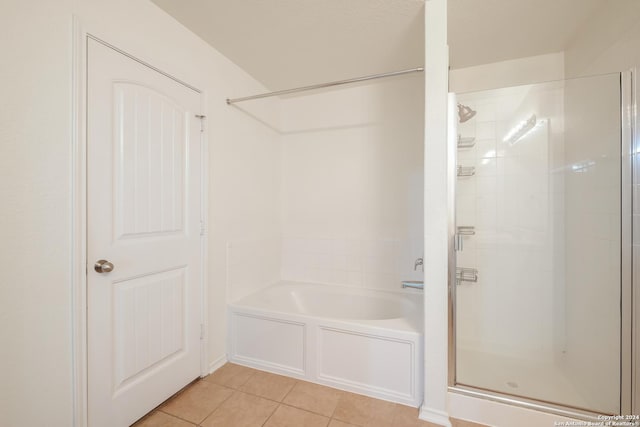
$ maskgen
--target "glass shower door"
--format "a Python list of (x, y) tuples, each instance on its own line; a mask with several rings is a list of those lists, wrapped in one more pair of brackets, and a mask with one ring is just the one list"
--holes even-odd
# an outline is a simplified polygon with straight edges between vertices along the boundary
[(620, 74), (608, 75), (462, 94), (457, 97), (459, 111), (456, 194), (456, 225), (458, 248), (456, 253), (455, 326), (456, 384), (600, 413), (620, 413), (621, 349), (621, 109)]

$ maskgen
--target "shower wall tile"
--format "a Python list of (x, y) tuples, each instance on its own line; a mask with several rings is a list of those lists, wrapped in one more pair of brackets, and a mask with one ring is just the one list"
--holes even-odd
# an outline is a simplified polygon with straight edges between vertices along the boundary
[(358, 286), (391, 290), (398, 290), (402, 280), (421, 280), (422, 272), (413, 270), (415, 260), (422, 256), (422, 243), (420, 239), (409, 241), (384, 240), (378, 241), (364, 240), (360, 241), (340, 239), (315, 239), (283, 238), (282, 243), (282, 279), (286, 280), (348, 286)]
[[(463, 123), (458, 124), (458, 133), (464, 137), (476, 137), (477, 139), (477, 134), (476, 129), (477, 121), (475, 118)], [(468, 102), (464, 105), (466, 105), (473, 109), (477, 111), (477, 108), (473, 102)]]
[(470, 196), (474, 196), (476, 193), (476, 189), (477, 181), (471, 178), (467, 179), (462, 179), (462, 178), (458, 180), (457, 190), (457, 194), (461, 196), (469, 195)]
[[(561, 180), (550, 181), (549, 146), (551, 142), (547, 126), (514, 144), (502, 142), (504, 135), (523, 117), (529, 117), (537, 97), (528, 99), (526, 89), (522, 88), (513, 99), (480, 99), (476, 93), (474, 100), (458, 99), (478, 111), (475, 117), (460, 127), (460, 133), (464, 136), (477, 138), (473, 151), (458, 150), (461, 165), (476, 167), (476, 174), (470, 179), (458, 178), (456, 192), (456, 220), (458, 225), (472, 225), (476, 227), (476, 235), (464, 238), (464, 250), (457, 253), (457, 266), (478, 269), (478, 282), (457, 285), (458, 344), (463, 348), (488, 353), (498, 353), (523, 359), (534, 358), (549, 360), (553, 357), (554, 338), (553, 319), (558, 317), (544, 314), (557, 310), (553, 294), (555, 280), (553, 263), (557, 256), (552, 236), (559, 228), (551, 228), (554, 205), (565, 206)], [(545, 105), (550, 117), (557, 106)], [(554, 125), (559, 126), (560, 122), (555, 120)], [(562, 222), (563, 216), (555, 216)]]
[(476, 159), (477, 155), (477, 150), (475, 146), (470, 148), (459, 149), (457, 155), (457, 160), (459, 164), (463, 164), (472, 162)]
[(496, 176), (478, 176), (475, 180), (477, 194), (485, 194), (487, 195), (492, 194), (496, 194), (498, 190), (498, 182)]
[(456, 220), (459, 225), (466, 225), (470, 226), (475, 225), (476, 219), (476, 209), (475, 204), (476, 200), (475, 195), (459, 195), (456, 199)]
[(476, 140), (495, 140), (496, 134), (496, 125), (494, 120), (490, 122), (478, 122), (476, 126)]
[(497, 160), (494, 158), (484, 158), (478, 162), (475, 166), (476, 168), (476, 172), (475, 176), (481, 177), (484, 176), (496, 176), (497, 170)]
[(497, 145), (495, 139), (491, 139), (477, 140), (476, 143), (475, 152), (476, 156), (476, 160), (487, 158), (493, 158), (497, 157)]
[(475, 119), (478, 123), (485, 122), (489, 122), (496, 123), (496, 107), (495, 103), (491, 102), (487, 103), (479, 102), (473, 105), (477, 112)]
[(268, 237), (260, 239), (232, 241), (227, 243), (227, 295), (228, 301), (234, 301), (259, 290), (279, 280), (280, 276), (281, 253), (279, 248), (283, 245), (280, 237)]
[(368, 84), (291, 98), (281, 103), (284, 122), (282, 162), (282, 279), (400, 290), (400, 280), (421, 280), (422, 272), (413, 272), (415, 259), (424, 256), (424, 163), (424, 104), (422, 96), (416, 96), (416, 84), (421, 84), (419, 79), (377, 80)]

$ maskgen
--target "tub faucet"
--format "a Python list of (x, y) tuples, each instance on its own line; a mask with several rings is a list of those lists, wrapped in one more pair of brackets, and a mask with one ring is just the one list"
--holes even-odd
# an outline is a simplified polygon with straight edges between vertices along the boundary
[(420, 265), (422, 271), (424, 271), (423, 266), (423, 258), (417, 258), (414, 265), (414, 271), (418, 271), (417, 270)]
[(403, 281), (401, 285), (403, 289), (404, 288), (423, 289), (424, 285), (423, 281)]

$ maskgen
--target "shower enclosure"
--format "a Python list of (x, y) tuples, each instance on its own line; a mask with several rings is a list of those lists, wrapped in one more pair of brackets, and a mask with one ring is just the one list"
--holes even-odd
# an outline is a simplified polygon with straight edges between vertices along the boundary
[(631, 414), (631, 146), (629, 112), (630, 74), (612, 74), (456, 95), (458, 119), (451, 129), (456, 154), (455, 213), (451, 220), (452, 250), (450, 274), (451, 306), (451, 389), (463, 393), (570, 415), (587, 417), (596, 414)]

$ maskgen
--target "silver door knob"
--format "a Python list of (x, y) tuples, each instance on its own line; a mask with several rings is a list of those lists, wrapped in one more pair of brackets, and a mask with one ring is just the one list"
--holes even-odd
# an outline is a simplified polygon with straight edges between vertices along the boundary
[(99, 260), (94, 264), (94, 268), (96, 272), (101, 273), (108, 273), (114, 270), (114, 265), (110, 262), (106, 260)]

